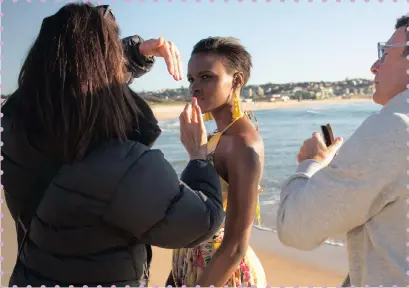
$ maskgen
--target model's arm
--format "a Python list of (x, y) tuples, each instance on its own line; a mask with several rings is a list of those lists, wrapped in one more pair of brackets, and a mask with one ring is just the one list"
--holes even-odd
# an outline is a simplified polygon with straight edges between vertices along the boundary
[(206, 287), (213, 285), (217, 287), (225, 284), (246, 254), (251, 231), (256, 213), (257, 202), (258, 198), (258, 187), (262, 172), (262, 165), (263, 161), (259, 157), (265, 153), (258, 153), (254, 147), (246, 143), (240, 138), (233, 138), (231, 148), (226, 159), (226, 166), (229, 180), (228, 201), (223, 242), (216, 252), (203, 272), (197, 284)]

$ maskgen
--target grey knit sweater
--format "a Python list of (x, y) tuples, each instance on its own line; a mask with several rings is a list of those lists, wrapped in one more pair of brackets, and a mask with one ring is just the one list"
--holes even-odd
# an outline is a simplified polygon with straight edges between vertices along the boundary
[(317, 161), (309, 160), (302, 161), (294, 174), (282, 184), (280, 207), (278, 211), (277, 223), (279, 239), (286, 245), (303, 250), (312, 250), (321, 245), (326, 239), (343, 233), (347, 233), (347, 247), (351, 285), (358, 286), (394, 286), (409, 286), (409, 278), (406, 274), (409, 266), (406, 259), (408, 255), (406, 246), (409, 223), (407, 216), (409, 206), (406, 201), (409, 195), (406, 185), (409, 184), (409, 176), (407, 172), (409, 168), (409, 149), (407, 145), (409, 138), (409, 103), (409, 90), (392, 98), (379, 112), (365, 120), (352, 136), (343, 144), (338, 155), (329, 166), (324, 168)]

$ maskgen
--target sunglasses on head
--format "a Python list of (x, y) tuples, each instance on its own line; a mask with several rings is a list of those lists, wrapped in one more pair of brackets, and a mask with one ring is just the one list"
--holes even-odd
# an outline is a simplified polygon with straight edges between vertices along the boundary
[[(111, 8), (109, 5), (99, 5), (101, 6), (96, 6), (97, 9), (101, 9), (103, 12), (103, 16), (106, 17), (109, 15), (113, 18), (114, 22), (116, 20)], [(130, 78), (129, 79), (127, 82), (128, 85), (132, 83), (133, 78), (132, 77), (132, 73), (128, 71), (126, 73), (126, 78)]]
[(115, 20), (116, 20), (111, 8), (110, 5), (101, 5), (96, 7), (97, 9), (101, 9), (103, 12), (103, 16), (106, 17), (109, 15)]

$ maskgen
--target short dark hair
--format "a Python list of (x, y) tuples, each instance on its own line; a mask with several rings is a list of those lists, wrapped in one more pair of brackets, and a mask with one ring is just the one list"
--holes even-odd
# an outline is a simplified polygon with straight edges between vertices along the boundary
[[(407, 16), (403, 16), (398, 19), (397, 20), (396, 25), (395, 23), (395, 28), (396, 30), (403, 27), (407, 28), (409, 24), (409, 17)], [(404, 56), (409, 55), (409, 47), (405, 47), (404, 52)], [(409, 41), (409, 34), (406, 30), (406, 40)]]
[(199, 53), (214, 53), (223, 56), (225, 59), (225, 63), (226, 69), (229, 73), (235, 70), (242, 72), (244, 75), (244, 86), (249, 79), (252, 66), (252, 60), (251, 56), (244, 46), (240, 44), (239, 40), (235, 38), (231, 37), (209, 37), (199, 41), (194, 47), (191, 55)]
[(20, 127), (29, 139), (46, 143), (48, 149), (64, 163), (82, 159), (92, 146), (111, 139), (127, 139), (140, 112), (134, 101), (129, 88), (125, 85), (123, 48), (119, 35), (119, 28), (112, 17), (104, 17), (103, 11), (88, 3), (66, 5), (53, 15), (44, 19), (38, 36), (30, 50), (20, 72), (17, 89), (10, 98), (10, 107), (6, 104), (1, 108), (8, 111), (17, 127)]

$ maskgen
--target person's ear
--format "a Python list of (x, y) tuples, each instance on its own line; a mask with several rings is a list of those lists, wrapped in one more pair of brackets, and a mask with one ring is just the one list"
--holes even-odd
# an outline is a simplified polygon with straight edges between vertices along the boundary
[(241, 89), (244, 85), (244, 76), (243, 72), (235, 72), (233, 76), (233, 86), (232, 84), (233, 91), (236, 91)]

